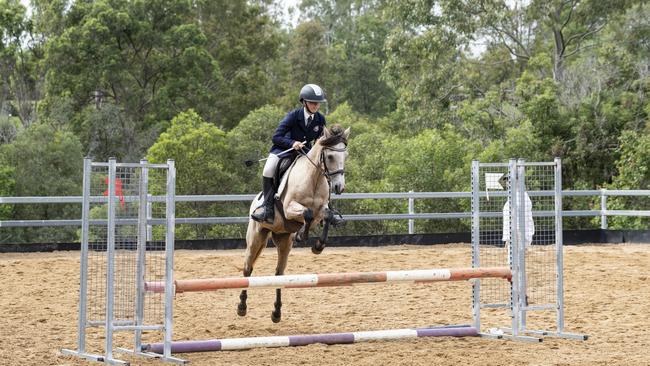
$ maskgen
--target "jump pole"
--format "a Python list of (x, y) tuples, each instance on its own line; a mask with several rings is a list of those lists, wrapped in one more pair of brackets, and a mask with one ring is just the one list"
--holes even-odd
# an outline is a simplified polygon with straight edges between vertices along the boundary
[[(340, 333), (314, 334), (290, 336), (253, 337), (191, 341), (183, 341), (171, 342), (171, 353), (184, 353), (241, 350), (257, 348), (263, 348), (301, 346), (319, 343), (328, 345), (341, 344), (348, 344), (378, 340), (394, 340), (425, 337), (433, 337), (448, 336), (453, 337), (478, 336), (478, 329), (464, 324), (463, 326), (450, 326), (426, 328), (381, 330)], [(163, 353), (164, 343), (154, 343), (143, 346), (142, 352)]]
[[(457, 281), (479, 278), (500, 278), (511, 280), (512, 276), (511, 270), (506, 267), (488, 267), (484, 268), (468, 268), (434, 269), (376, 272), (361, 272), (287, 275), (277, 276), (239, 277), (201, 279), (179, 280), (174, 281), (176, 293), (188, 292), (211, 291), (226, 289), (265, 288), (298, 288), (342, 286), (366, 283), (405, 282), (424, 282)], [(165, 282), (145, 282), (145, 290), (156, 293), (165, 293)]]
[[(458, 281), (480, 278), (500, 278), (510, 281), (512, 277), (511, 269), (505, 267), (495, 267), (491, 268), (462, 268), (372, 272), (364, 272), (270, 276), (263, 276), (243, 278), (238, 277), (174, 281), (176, 292), (208, 291), (245, 288), (297, 288), (341, 286), (365, 283)], [(340, 333), (314, 334), (291, 336), (254, 337), (205, 340), (179, 341), (171, 343), (171, 353), (209, 352), (216, 351), (242, 350), (256, 348), (300, 346), (318, 343), (327, 344), (347, 344), (378, 340), (395, 340), (412, 338), (449, 336), (454, 337), (479, 336), (478, 328), (464, 325), (423, 328), (397, 329)], [(154, 343), (142, 346), (142, 352), (163, 353), (165, 343)], [(145, 291), (164, 292), (164, 282), (146, 282)]]

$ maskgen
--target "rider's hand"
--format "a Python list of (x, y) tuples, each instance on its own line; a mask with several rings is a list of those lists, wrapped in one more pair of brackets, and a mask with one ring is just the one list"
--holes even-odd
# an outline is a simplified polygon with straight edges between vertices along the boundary
[(304, 146), (306, 144), (302, 143), (304, 142), (294, 141), (293, 146), (292, 144), (293, 149), (297, 150), (301, 150)]

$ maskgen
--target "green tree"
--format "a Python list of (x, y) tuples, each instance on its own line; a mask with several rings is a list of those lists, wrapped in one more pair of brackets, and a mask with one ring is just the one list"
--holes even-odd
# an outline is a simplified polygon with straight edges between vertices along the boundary
[(539, 137), (535, 134), (533, 126), (529, 120), (525, 120), (518, 125), (519, 126), (507, 128), (505, 132), (505, 138), (492, 140), (478, 155), (476, 159), (483, 162), (505, 162), (511, 158), (522, 158), (528, 161), (550, 161), (556, 157), (545, 151)]
[(33, 26), (27, 15), (27, 9), (18, 0), (0, 0), (0, 114), (8, 113), (19, 118), (24, 127), (28, 127), (36, 120), (35, 101), (39, 98), (38, 77), (39, 48), (32, 31)]
[(450, 107), (459, 100), (465, 89), (459, 61), (462, 56), (459, 48), (460, 41), (457, 34), (441, 27), (430, 27), (402, 26), (393, 30), (386, 42), (387, 61), (384, 70), (384, 76), (397, 93), (397, 109), (400, 122), (397, 129), (415, 134), (430, 128), (439, 128), (453, 121), (450, 115)]
[[(229, 167), (228, 154), (228, 145), (225, 132), (204, 120), (192, 109), (181, 113), (173, 119), (170, 126), (148, 150), (147, 158), (150, 162), (159, 163), (172, 158), (175, 162), (177, 172), (176, 179), (176, 195), (210, 195), (231, 193), (233, 188), (237, 186), (238, 178), (231, 173)], [(177, 205), (177, 217), (203, 217), (214, 216), (227, 211), (223, 204), (214, 204), (202, 202), (190, 202)], [(178, 231), (179, 238), (186, 239), (204, 238), (210, 228), (205, 225), (199, 225), (195, 227), (181, 227)]]
[(618, 173), (616, 162), (620, 157), (621, 134), (626, 131), (641, 133), (645, 127), (648, 116), (648, 104), (647, 93), (650, 88), (648, 81), (648, 58), (650, 47), (644, 46), (646, 31), (649, 27), (647, 17), (650, 13), (650, 6), (640, 5), (630, 7), (620, 21), (612, 23), (599, 33), (598, 47), (585, 52), (566, 67), (563, 83), (558, 85), (558, 98), (561, 104), (563, 117), (571, 126), (573, 138), (567, 140), (567, 151), (566, 167), (570, 177), (579, 184), (589, 187), (600, 186), (611, 182)]
[(228, 132), (227, 139), (229, 144), (227, 161), (229, 161), (228, 167), (239, 179), (240, 185), (232, 187), (231, 193), (248, 193), (260, 191), (263, 162), (258, 163), (259, 159), (266, 158), (272, 145), (271, 138), (276, 129), (286, 112), (276, 106), (266, 105), (251, 112), (234, 128)]
[[(353, 112), (349, 106), (342, 105), (329, 117), (347, 127), (351, 127), (351, 136), (348, 148), (350, 153), (346, 166), (346, 190), (353, 192), (402, 192), (411, 190), (416, 191), (460, 191), (469, 189), (468, 177), (471, 160), (480, 150), (480, 143), (465, 138), (450, 125), (444, 126), (442, 130), (427, 129), (416, 135), (407, 138), (394, 135), (382, 128), (373, 125), (364, 117)], [(336, 201), (335, 206), (345, 213), (407, 213), (407, 201), (391, 200), (356, 200), (354, 201)], [(406, 228), (406, 221), (382, 221), (380, 222), (349, 222), (345, 229), (346, 233), (404, 232)], [(417, 212), (455, 212), (469, 209), (469, 205), (455, 200), (418, 200)], [(446, 230), (459, 230), (467, 223), (432, 221), (418, 223), (418, 229), (426, 232)]]
[[(13, 167), (2, 165), (4, 166), (0, 166), (0, 197), (11, 197), (15, 196), (15, 190), (16, 186), (14, 176), (15, 171)], [(6, 220), (10, 219), (13, 209), (13, 205), (5, 204), (0, 205), (0, 220)], [(6, 241), (0, 236), (0, 242)]]
[(370, 0), (347, 0), (343, 1), (321, 0), (303, 0), (300, 7), (306, 16), (323, 24), (327, 30), (325, 34), (327, 45), (327, 61), (329, 68), (326, 84), (329, 88), (329, 100), (333, 109), (340, 103), (347, 102), (355, 111), (374, 116), (383, 116), (395, 109), (396, 97), (394, 92), (381, 77), (382, 68), (387, 58), (383, 45), (394, 23), (383, 15), (384, 1)]
[[(13, 143), (0, 146), (0, 159), (3, 172), (5, 188), (13, 186), (13, 196), (67, 196), (80, 195), (81, 191), (82, 150), (79, 140), (72, 133), (58, 130), (46, 124), (33, 124), (18, 136)], [(80, 213), (78, 205), (60, 204), (45, 204), (33, 205), (14, 205), (12, 216), (16, 219), (27, 220), (74, 219), (79, 217)], [(71, 241), (76, 238), (75, 228), (45, 227), (43, 228), (18, 228), (12, 232), (9, 242), (46, 242)]]
[[(293, 30), (287, 51), (286, 60), (290, 66), (289, 70), (289, 78), (286, 85), (286, 95), (282, 98), (281, 103), (287, 107), (293, 105), (297, 102), (299, 90), (305, 83), (314, 83), (320, 85), (327, 94), (328, 99), (336, 99), (335, 95), (331, 93), (328, 82), (330, 69), (329, 68), (326, 55), (328, 47), (326, 36), (326, 29), (322, 23), (318, 21), (313, 20), (301, 23)], [(328, 104), (328, 107), (334, 107)]]
[(45, 62), (48, 68), (44, 110), (47, 115), (61, 96), (71, 98), (76, 116), (72, 120), (74, 131), (79, 134), (83, 133), (84, 119), (80, 112), (90, 106), (100, 109), (107, 104), (117, 105), (124, 115), (112, 122), (133, 121), (140, 136), (129, 136), (131, 156), (141, 156), (144, 151), (155, 139), (161, 129), (160, 122), (169, 120), (180, 111), (193, 107), (201, 114), (208, 112), (215, 101), (211, 86), (212, 82), (219, 79), (218, 68), (205, 48), (206, 38), (192, 18), (192, 9), (189, 2), (180, 0), (153, 1), (102, 0), (91, 2), (75, 2), (66, 14), (66, 29), (61, 35), (53, 36), (48, 43)]
[[(511, 55), (521, 61), (526, 62), (540, 52), (548, 52), (551, 56), (550, 72), (554, 81), (562, 81), (567, 60), (583, 52), (591, 46), (600, 31), (635, 1), (609, 0), (605, 1), (555, 0), (514, 1), (496, 0), (484, 1), (480, 0), (464, 1), (445, 0), (437, 2), (412, 0), (406, 3), (418, 3), (418, 6), (399, 5), (401, 10), (415, 12), (424, 10), (429, 17), (411, 16), (428, 24), (438, 23), (443, 26), (449, 27), (466, 36), (468, 40), (482, 39), (490, 44), (497, 44), (508, 50)], [(434, 11), (434, 3), (440, 10)]]
[[(646, 132), (640, 135), (630, 132), (624, 133), (621, 138), (621, 152), (620, 159), (615, 163), (620, 175), (614, 177), (612, 183), (606, 187), (610, 189), (639, 190), (650, 189), (650, 133)], [(616, 197), (608, 199), (608, 209), (617, 210), (617, 209), (634, 210), (647, 210), (650, 204), (650, 200), (646, 197)], [(613, 217), (608, 220), (609, 226), (614, 229), (642, 229), (646, 230), (650, 221), (647, 217)]]
[(283, 71), (276, 66), (283, 37), (280, 31), (279, 23), (270, 16), (268, 0), (258, 1), (198, 0), (196, 4), (197, 20), (202, 31), (207, 37), (206, 47), (219, 67), (222, 78), (213, 82), (211, 88), (215, 96), (213, 107), (203, 116), (225, 129), (232, 129), (252, 110), (271, 102), (281, 93), (281, 82), (284, 78)]
[(30, 9), (32, 13), (31, 19), (34, 25), (35, 33), (42, 37), (41, 41), (45, 43), (54, 37), (61, 35), (65, 30), (68, 25), (66, 22), (66, 15), (67, 11), (72, 5), (70, 0), (30, 0)]

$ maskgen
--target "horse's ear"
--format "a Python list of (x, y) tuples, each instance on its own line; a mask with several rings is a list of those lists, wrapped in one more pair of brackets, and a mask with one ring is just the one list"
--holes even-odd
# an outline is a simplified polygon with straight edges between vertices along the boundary
[(330, 130), (326, 127), (325, 126), (323, 134), (323, 138), (326, 139), (330, 137), (331, 135), (331, 134)]
[(343, 136), (345, 140), (347, 140), (350, 134), (351, 129), (349, 126), (344, 132)]

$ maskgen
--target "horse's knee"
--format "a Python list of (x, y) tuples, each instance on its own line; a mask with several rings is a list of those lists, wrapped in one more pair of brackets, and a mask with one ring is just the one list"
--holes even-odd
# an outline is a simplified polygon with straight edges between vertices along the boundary
[(243, 270), (243, 276), (246, 277), (250, 277), (252, 273), (252, 268), (246, 268), (246, 266)]
[(302, 244), (306, 242), (308, 238), (311, 225), (314, 219), (314, 212), (311, 208), (306, 208), (303, 212), (304, 223), (301, 229), (299, 230), (294, 239), (295, 243)]
[(310, 208), (306, 208), (303, 213), (303, 217), (305, 221), (305, 224), (310, 223), (313, 221), (314, 217), (314, 213), (312, 209)]

